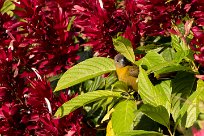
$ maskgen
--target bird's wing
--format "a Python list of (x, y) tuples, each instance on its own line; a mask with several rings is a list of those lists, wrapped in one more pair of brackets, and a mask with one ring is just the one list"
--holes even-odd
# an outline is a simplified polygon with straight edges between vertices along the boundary
[(139, 67), (135, 65), (136, 66), (128, 66), (128, 70), (129, 76), (138, 77), (139, 71)]

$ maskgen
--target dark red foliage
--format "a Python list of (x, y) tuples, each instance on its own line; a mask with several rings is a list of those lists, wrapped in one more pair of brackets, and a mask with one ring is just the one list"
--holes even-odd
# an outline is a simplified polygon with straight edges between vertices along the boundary
[[(12, 18), (5, 14), (3, 16), (0, 12), (0, 91), (0, 134), (5, 135), (37, 135), (41, 136), (54, 135), (66, 135), (66, 134), (74, 136), (84, 135), (85, 131), (87, 136), (89, 131), (94, 135), (94, 131), (88, 127), (84, 121), (84, 116), (80, 109), (61, 119), (53, 116), (57, 109), (65, 102), (72, 98), (68, 93), (60, 93), (59, 97), (53, 94), (49, 83), (45, 81), (45, 77), (49, 77), (63, 72), (74, 64), (75, 64), (78, 59), (77, 53), (79, 48), (79, 43), (76, 43), (74, 39), (78, 34), (67, 30), (67, 26), (69, 22), (67, 12), (62, 10), (62, 9), (56, 1), (33, 1), (21, 0), (19, 5), (17, 2), (16, 5), (23, 10), (16, 10), (15, 13), (25, 21), (20, 21), (16, 18)], [(2, 6), (3, 1), (0, 1), (0, 5)]]
[[(202, 1), (197, 0), (193, 0), (191, 3), (186, 6), (187, 11), (188, 11), (190, 16), (193, 18), (194, 18), (194, 27), (192, 27), (191, 31), (192, 31), (194, 35), (193, 40), (192, 38), (190, 45), (192, 50), (193, 49), (195, 52), (194, 57), (197, 62), (203, 67), (204, 65), (204, 32), (203, 25), (204, 27), (204, 2)], [(197, 77), (202, 79), (203, 81), (204, 79), (204, 75), (197, 75)], [(203, 74), (202, 72), (201, 74)]]
[(84, 45), (93, 47), (93, 48), (95, 52), (96, 53), (101, 56), (114, 56), (115, 52), (113, 47), (112, 38), (112, 37), (116, 36), (118, 32), (124, 32), (125, 29), (127, 25), (127, 19), (122, 9), (118, 9), (117, 6), (120, 4), (115, 0), (104, 0), (100, 2), (99, 0), (87, 0), (89, 1), (84, 1), (76, 2), (76, 6), (75, 4), (73, 8), (73, 13), (76, 17), (74, 24), (75, 27), (79, 29), (79, 30), (83, 35), (89, 39)]

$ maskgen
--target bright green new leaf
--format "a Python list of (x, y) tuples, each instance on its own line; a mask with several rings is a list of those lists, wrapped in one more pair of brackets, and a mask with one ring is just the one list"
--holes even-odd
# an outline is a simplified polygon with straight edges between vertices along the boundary
[(170, 119), (169, 115), (170, 115), (164, 106), (153, 106), (148, 104), (144, 104), (139, 110), (145, 114), (147, 116), (153, 120), (167, 127), (168, 129), (169, 127), (169, 119)]
[(74, 66), (65, 72), (62, 76), (58, 82), (57, 86), (55, 90), (56, 91), (58, 91), (72, 86), (85, 81), (89, 79), (91, 79), (95, 77), (103, 74), (108, 73), (115, 70), (116, 69), (114, 64), (113, 60), (109, 58), (99, 57), (95, 57), (86, 60)]
[(113, 43), (116, 50), (123, 55), (130, 61), (133, 63), (135, 63), (135, 57), (131, 42), (127, 39), (122, 37), (123, 36), (120, 36), (118, 37), (114, 39), (113, 38)]
[(120, 92), (114, 92), (107, 90), (98, 90), (100, 91), (95, 91), (86, 93), (73, 98), (74, 99), (72, 99), (65, 103), (60, 107), (58, 109), (56, 113), (55, 112), (55, 116), (60, 117), (58, 116), (62, 117), (69, 114), (71, 112), (77, 109), (78, 108), (90, 103), (95, 102), (93, 101), (97, 101), (101, 99), (112, 97), (121, 97)]
[(133, 123), (135, 116), (135, 112), (137, 109), (136, 102), (132, 100), (124, 100), (126, 101), (121, 101), (120, 103), (116, 105), (114, 112), (112, 114), (112, 119), (111, 117), (112, 125), (114, 132), (116, 135), (122, 132), (127, 131), (133, 130)]
[(151, 82), (148, 77), (147, 73), (140, 67), (140, 72), (138, 78), (138, 92), (140, 95), (144, 103), (154, 105), (154, 106), (163, 105), (165, 107), (168, 102), (168, 97), (165, 95), (167, 95), (162, 88), (162, 90), (161, 90), (155, 87)]

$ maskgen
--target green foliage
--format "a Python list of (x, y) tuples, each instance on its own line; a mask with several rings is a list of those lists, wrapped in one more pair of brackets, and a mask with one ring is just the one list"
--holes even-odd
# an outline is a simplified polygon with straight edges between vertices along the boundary
[(140, 111), (142, 111), (145, 115), (149, 117), (153, 120), (167, 127), (168, 129), (169, 125), (169, 114), (165, 107), (161, 106), (163, 105), (155, 106), (157, 107), (148, 104), (144, 104), (140, 109)]
[(126, 39), (121, 36), (120, 36), (115, 39), (113, 39), (113, 43), (116, 50), (117, 51), (121, 53), (123, 55), (130, 61), (133, 63), (135, 62), (135, 58), (134, 53), (131, 42), (127, 39)]
[(169, 101), (168, 102), (168, 98), (167, 93), (163, 92), (165, 91), (161, 89), (157, 89), (151, 82), (148, 77), (147, 73), (140, 67), (140, 72), (138, 78), (138, 91), (142, 99), (145, 104), (148, 104), (156, 106), (163, 105), (161, 106), (166, 106)]
[(122, 132), (127, 131), (133, 130), (133, 122), (135, 117), (135, 113), (134, 113), (137, 109), (136, 102), (132, 100), (124, 100), (126, 101), (122, 101), (118, 103), (114, 109), (114, 112), (112, 114), (112, 119), (111, 117), (112, 125), (114, 132), (116, 135)]
[[(138, 90), (135, 91), (130, 88), (123, 82), (117, 80), (117, 77), (114, 71), (116, 70), (112, 59), (99, 57), (88, 59), (74, 66), (64, 73), (60, 79), (55, 90), (58, 91), (75, 85), (81, 83), (81, 87), (78, 87), (80, 95), (63, 104), (56, 112), (54, 116), (64, 116), (82, 106), (88, 112), (90, 116), (94, 117), (94, 122), (96, 126), (109, 122), (107, 128), (107, 135), (124, 136), (135, 136), (139, 135), (143, 136), (162, 135), (163, 132), (166, 135), (177, 135), (177, 127), (184, 129), (190, 127), (195, 123), (200, 112), (199, 106), (200, 100), (204, 100), (202, 94), (204, 90), (204, 82), (199, 80), (196, 82), (194, 65), (189, 54), (191, 54), (186, 44), (184, 37), (180, 37), (175, 35), (171, 35), (171, 46), (162, 45), (158, 47), (152, 46), (138, 48), (138, 50), (142, 50), (146, 52), (145, 56), (138, 61), (135, 62), (134, 52), (130, 41), (122, 37), (118, 37), (113, 40), (115, 48), (118, 52), (122, 54), (131, 62), (139, 66), (138, 86)], [(100, 76), (104, 74), (108, 74), (107, 77)], [(165, 125), (166, 131), (163, 131)]]
[(98, 90), (100, 91), (89, 92), (85, 94), (81, 95), (80, 95), (77, 97), (76, 97), (65, 103), (59, 108), (55, 114), (55, 116), (57, 116), (64, 117), (62, 116), (66, 115), (80, 107), (81, 107), (85, 105), (101, 99), (111, 97), (121, 97), (120, 92), (114, 92), (106, 90)]
[(138, 130), (132, 130), (134, 131), (123, 132), (118, 135), (119, 136), (162, 136), (162, 134), (157, 132), (150, 131)]
[(85, 81), (89, 79), (91, 79), (98, 76), (115, 70), (115, 67), (112, 59), (100, 57), (94, 57), (96, 58), (91, 58), (84, 61), (78, 64), (71, 68), (63, 74), (59, 81), (55, 90), (55, 91), (59, 91), (60, 90), (65, 89), (72, 86)]

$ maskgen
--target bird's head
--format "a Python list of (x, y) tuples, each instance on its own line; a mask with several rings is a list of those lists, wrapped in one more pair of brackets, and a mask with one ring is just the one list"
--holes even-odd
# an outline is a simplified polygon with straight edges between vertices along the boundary
[(130, 63), (129, 62), (122, 54), (118, 54), (114, 57), (114, 61), (117, 68), (121, 68), (126, 66)]

